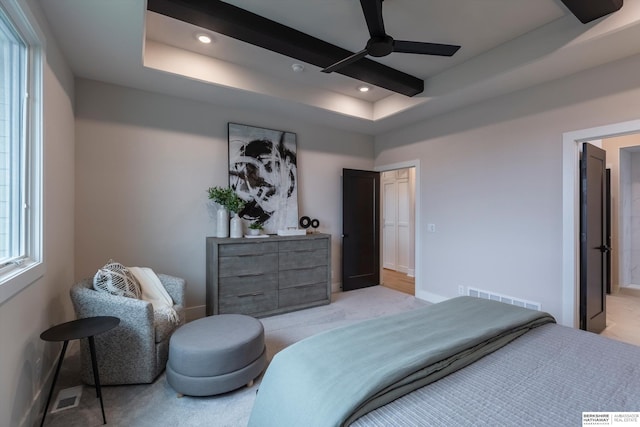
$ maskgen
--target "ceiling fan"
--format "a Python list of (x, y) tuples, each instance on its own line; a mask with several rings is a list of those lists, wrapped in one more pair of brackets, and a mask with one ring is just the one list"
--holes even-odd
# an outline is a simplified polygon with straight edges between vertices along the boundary
[(339, 70), (344, 67), (363, 58), (368, 55), (376, 57), (383, 57), (395, 52), (428, 55), (447, 56), (449, 57), (453, 55), (459, 50), (461, 46), (455, 45), (399, 40), (395, 40), (385, 32), (384, 23), (382, 13), (382, 0), (360, 0), (361, 5), (369, 32), (370, 37), (364, 49), (345, 58), (321, 70), (326, 73), (330, 73)]
[[(364, 57), (369, 54), (373, 56), (383, 56), (393, 51), (415, 53), (452, 55), (460, 47), (427, 43), (395, 41), (385, 33), (381, 12), (381, 0), (361, 0), (363, 10), (368, 21), (375, 20), (371, 33), (379, 35), (377, 40), (372, 36), (371, 46), (357, 58), (353, 58), (353, 52), (321, 40), (295, 29), (276, 22), (220, 0), (147, 0), (148, 10), (205, 28), (319, 67), (326, 67), (327, 72), (340, 61), (340, 66), (331, 71), (411, 97), (424, 91), (424, 80)], [(440, 53), (439, 48), (445, 51)]]

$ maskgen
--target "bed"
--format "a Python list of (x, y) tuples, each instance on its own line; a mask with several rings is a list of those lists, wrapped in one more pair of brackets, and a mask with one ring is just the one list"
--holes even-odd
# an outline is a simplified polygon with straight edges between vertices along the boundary
[(316, 335), (292, 345), (276, 355), (261, 382), (249, 423), (249, 427), (292, 426), (450, 426), (483, 425), (500, 426), (541, 425), (552, 426), (581, 425), (583, 412), (640, 411), (640, 348), (555, 324), (554, 319), (547, 314), (491, 301), (468, 297), (461, 297), (409, 312), (368, 321)]

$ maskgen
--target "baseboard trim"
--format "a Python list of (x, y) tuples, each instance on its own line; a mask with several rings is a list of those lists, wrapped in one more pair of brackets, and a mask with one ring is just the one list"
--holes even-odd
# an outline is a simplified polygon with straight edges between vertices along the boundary
[(335, 293), (343, 291), (342, 290), (342, 285), (340, 282), (336, 282), (331, 284), (331, 293)]
[(198, 305), (200, 306), (195, 306), (186, 308), (185, 310), (186, 322), (188, 322), (202, 318), (206, 317), (206, 305)]
[(430, 293), (432, 292), (421, 291), (416, 289), (415, 296), (420, 299), (433, 303), (437, 303), (445, 301), (449, 299), (451, 299), (450, 298), (442, 296), (438, 294)]
[[(20, 427), (30, 427), (39, 424), (42, 417), (47, 398), (51, 385), (60, 354), (62, 350), (62, 345), (45, 374), (39, 388), (33, 398), (29, 408), (20, 421), (18, 425)], [(65, 357), (74, 351), (73, 348), (78, 345), (78, 340), (74, 340), (68, 345)], [(51, 405), (49, 410), (51, 410)]]

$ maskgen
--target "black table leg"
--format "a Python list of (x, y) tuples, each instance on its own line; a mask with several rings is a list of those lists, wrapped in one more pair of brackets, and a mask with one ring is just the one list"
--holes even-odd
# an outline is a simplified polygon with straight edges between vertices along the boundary
[(94, 336), (90, 336), (88, 337), (92, 363), (93, 373), (97, 396), (100, 400), (101, 407), (103, 418), (103, 423), (106, 424), (106, 418), (104, 410), (103, 402), (100, 383), (99, 378), (97, 363), (96, 353), (95, 349)]
[(44, 412), (40, 426), (43, 427), (45, 419), (54, 389), (65, 354), (68, 344), (68, 340), (64, 340), (63, 346), (58, 362), (50, 390)]

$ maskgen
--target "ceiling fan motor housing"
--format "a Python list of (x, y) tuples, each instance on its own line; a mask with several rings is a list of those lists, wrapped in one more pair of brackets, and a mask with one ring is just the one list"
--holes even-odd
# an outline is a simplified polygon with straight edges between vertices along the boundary
[(388, 35), (383, 37), (374, 37), (370, 39), (367, 43), (366, 47), (367, 53), (371, 56), (377, 57), (381, 57), (386, 56), (393, 52), (394, 48), (394, 39)]

